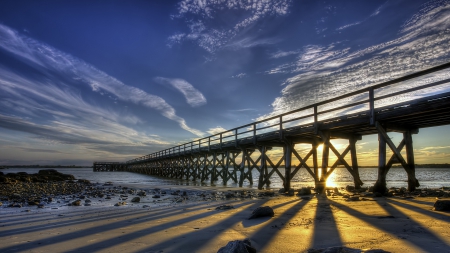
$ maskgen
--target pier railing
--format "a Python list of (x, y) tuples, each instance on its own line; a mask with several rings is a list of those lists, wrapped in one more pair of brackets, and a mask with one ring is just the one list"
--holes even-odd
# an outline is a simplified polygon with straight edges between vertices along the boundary
[(265, 134), (278, 134), (282, 140), (284, 131), (295, 128), (311, 126), (325, 120), (331, 120), (338, 116), (363, 114), (369, 116), (371, 126), (376, 123), (376, 111), (388, 106), (399, 104), (406, 106), (404, 102), (426, 97), (430, 97), (450, 92), (450, 87), (445, 86), (450, 82), (450, 62), (442, 65), (369, 87), (343, 95), (294, 110), (237, 127), (209, 136), (146, 155), (127, 161), (126, 164), (133, 164), (173, 155), (179, 155), (189, 152), (209, 151), (212, 149), (219, 149), (226, 145), (234, 145), (237, 149), (241, 140), (252, 141), (256, 144), (258, 138)]

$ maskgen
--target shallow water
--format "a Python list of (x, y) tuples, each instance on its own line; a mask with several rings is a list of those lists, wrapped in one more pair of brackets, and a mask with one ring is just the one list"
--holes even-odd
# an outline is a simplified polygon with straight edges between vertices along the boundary
[[(217, 185), (224, 186), (221, 180), (212, 183), (208, 180), (204, 182), (166, 178), (128, 172), (93, 172), (92, 168), (57, 168), (62, 173), (74, 175), (78, 179), (87, 179), (94, 183), (104, 183), (110, 181), (117, 185), (123, 184), (125, 185), (134, 184), (145, 185), (149, 187), (160, 185), (176, 185), (213, 186)], [(416, 168), (416, 177), (420, 183), (422, 188), (429, 188), (450, 187), (450, 168)], [(353, 185), (353, 180), (351, 174), (344, 168), (336, 168), (328, 180), (327, 186), (336, 187), (344, 187), (348, 185)], [(387, 187), (407, 187), (407, 176), (404, 168), (392, 168), (387, 175)], [(296, 188), (307, 186), (314, 186), (314, 180), (305, 169), (301, 169), (294, 177), (291, 183), (291, 187)], [(364, 182), (364, 186), (372, 186), (375, 182), (377, 178), (377, 168), (359, 168), (360, 178)], [(3, 173), (14, 173), (19, 172), (36, 173), (40, 170), (46, 168), (11, 168), (2, 170)], [(256, 190), (259, 174), (255, 169), (253, 172), (253, 185), (249, 184), (248, 179), (244, 183), (244, 188), (252, 188)], [(281, 180), (275, 173), (271, 178), (270, 188), (281, 188), (283, 185)], [(228, 187), (237, 187), (238, 185), (230, 180), (225, 186)], [(285, 170), (281, 167), (280, 171), (283, 175)]]

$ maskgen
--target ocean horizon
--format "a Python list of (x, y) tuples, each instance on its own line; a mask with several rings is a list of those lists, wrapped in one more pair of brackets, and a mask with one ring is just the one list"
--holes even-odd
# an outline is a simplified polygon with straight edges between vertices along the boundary
[[(93, 183), (101, 183), (112, 182), (116, 185), (124, 184), (125, 185), (133, 184), (150, 187), (158, 185), (184, 185), (205, 186), (238, 187), (238, 184), (230, 180), (225, 186), (222, 180), (218, 180), (213, 182), (206, 180), (204, 182), (182, 179), (167, 178), (158, 176), (141, 174), (137, 173), (116, 171), (112, 172), (93, 172), (93, 169), (89, 167), (81, 168), (68, 168), (40, 167), (38, 168), (9, 168), (0, 170), (5, 174), (10, 173), (25, 172), (29, 174), (38, 173), (39, 170), (48, 169), (54, 169), (62, 173), (74, 175), (76, 179), (87, 179)], [(416, 168), (416, 177), (421, 185), (418, 189), (433, 188), (450, 187), (450, 166), (447, 168)], [(348, 185), (354, 185), (352, 176), (345, 168), (337, 167), (327, 181), (327, 187), (345, 187)], [(407, 176), (406, 171), (402, 168), (395, 167), (390, 169), (387, 175), (387, 187), (407, 187)], [(302, 168), (291, 180), (291, 187), (295, 189), (303, 187), (313, 187), (315, 182), (306, 170)], [(364, 184), (363, 187), (373, 186), (377, 179), (377, 173), (378, 169), (375, 167), (363, 167), (359, 169), (360, 177)], [(271, 184), (268, 186), (264, 185), (265, 189), (278, 189), (283, 187), (283, 181), (277, 176), (272, 176), (270, 180)], [(257, 189), (259, 174), (257, 170), (253, 170), (253, 185), (247, 180), (244, 181), (243, 188)], [(279, 168), (280, 173), (284, 174), (284, 168)]]

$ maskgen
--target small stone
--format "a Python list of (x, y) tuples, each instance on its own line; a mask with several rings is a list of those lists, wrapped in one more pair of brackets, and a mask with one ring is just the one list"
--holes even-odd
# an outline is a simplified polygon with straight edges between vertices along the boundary
[(350, 185), (347, 185), (346, 188), (346, 190), (350, 192), (350, 191), (354, 191), (355, 189), (355, 187)]
[(143, 208), (149, 208), (151, 206), (148, 205), (144, 205)]
[(298, 195), (300, 196), (307, 195), (311, 195), (311, 189), (309, 188), (301, 188), (298, 192), (297, 196)]
[(450, 211), (450, 200), (439, 200), (441, 199), (437, 200), (434, 204), (434, 206), (433, 210), (438, 211)]
[(81, 206), (81, 200), (75, 200), (77, 201), (73, 201), (71, 204), (71, 205), (76, 206)]
[(249, 239), (246, 239), (242, 241), (239, 240), (227, 242), (229, 243), (225, 246), (219, 249), (220, 250), (216, 253), (255, 253), (257, 252), (255, 248), (251, 245), (251, 243)]
[(153, 198), (160, 198), (160, 195), (156, 194), (153, 196), (151, 197)]
[(358, 196), (352, 196), (350, 197), (346, 200), (353, 201), (359, 201), (360, 199), (360, 197)]
[(40, 208), (44, 208), (44, 204), (38, 204), (37, 207)]
[(80, 179), (79, 178), (78, 183), (90, 184), (90, 181), (85, 179)]
[(234, 209), (234, 207), (230, 205), (222, 205), (217, 207), (216, 206), (215, 210), (223, 210)]
[(139, 203), (140, 201), (140, 197), (135, 197), (130, 201), (133, 202)]
[(265, 207), (259, 207), (254, 210), (251, 215), (248, 219), (252, 219), (262, 217), (272, 217), (274, 216), (274, 212), (272, 208), (268, 206), (263, 206)]
[(236, 196), (232, 193), (226, 193), (225, 196), (227, 199), (232, 198), (233, 198)]
[(294, 192), (295, 194), (294, 189), (289, 189), (288, 194), (288, 196), (294, 196)]

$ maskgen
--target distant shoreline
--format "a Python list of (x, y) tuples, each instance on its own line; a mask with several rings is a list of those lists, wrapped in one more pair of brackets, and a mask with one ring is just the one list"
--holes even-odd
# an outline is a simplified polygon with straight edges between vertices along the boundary
[[(444, 164), (415, 164), (415, 167), (418, 168), (450, 168), (450, 164), (446, 163)], [(357, 166), (360, 168), (369, 168), (378, 167), (378, 165), (375, 165), (371, 166)], [(393, 164), (392, 168), (402, 168), (402, 165), (398, 164), (394, 165)]]
[(92, 168), (92, 166), (85, 166), (67, 165), (0, 165), (0, 169), (11, 168)]
[[(0, 169), (13, 168), (92, 168), (92, 166), (87, 166), (67, 165), (0, 165)], [(415, 164), (416, 169), (417, 168), (450, 168), (450, 164), (446, 163), (444, 164)], [(360, 165), (359, 168), (376, 168), (379, 166), (377, 165), (363, 165), (365, 166)], [(402, 165), (398, 164), (392, 166), (392, 168), (402, 168)], [(283, 164), (282, 166), (281, 164), (280, 168), (284, 168)], [(343, 165), (339, 165), (338, 167), (344, 167)], [(295, 168), (296, 165), (291, 166)]]

